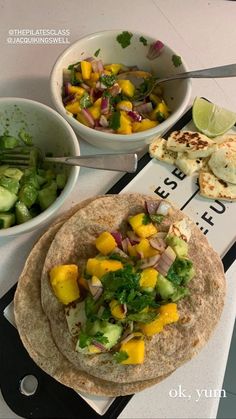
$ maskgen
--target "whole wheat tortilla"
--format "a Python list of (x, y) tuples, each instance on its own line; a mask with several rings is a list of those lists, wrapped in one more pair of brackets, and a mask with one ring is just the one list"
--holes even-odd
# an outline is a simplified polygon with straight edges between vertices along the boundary
[(49, 321), (42, 308), (41, 301), (41, 274), (45, 258), (54, 236), (64, 223), (72, 214), (83, 206), (92, 201), (87, 200), (72, 209), (62, 218), (52, 226), (48, 230), (36, 243), (28, 257), (21, 275), (19, 279), (17, 288), (14, 299), (14, 311), (17, 328), (21, 339), (26, 349), (31, 357), (36, 363), (40, 367), (47, 373), (63, 384), (74, 389), (76, 391), (101, 396), (117, 396), (131, 394), (142, 390), (159, 382), (166, 377), (133, 383), (120, 384), (111, 382), (94, 377), (89, 374), (74, 367), (62, 353), (58, 349), (52, 337), (50, 325)]
[[(138, 365), (125, 365), (117, 364), (110, 353), (105, 353), (97, 355), (86, 355), (75, 351), (75, 343), (69, 332), (64, 312), (64, 307), (57, 299), (52, 291), (48, 278), (48, 272), (54, 265), (66, 263), (74, 263), (83, 264), (86, 259), (93, 256), (97, 253), (94, 243), (95, 237), (104, 230), (110, 231), (122, 228), (128, 216), (145, 210), (145, 199), (158, 199), (137, 194), (123, 194), (121, 195), (100, 197), (79, 210), (65, 222), (55, 236), (48, 251), (45, 261), (41, 279), (41, 296), (43, 308), (50, 322), (53, 338), (61, 352), (75, 367), (101, 379), (105, 376), (108, 381), (116, 383), (128, 383), (160, 378), (169, 374), (199, 352), (209, 338), (219, 319), (223, 308), (225, 292), (225, 279), (222, 264), (218, 255), (210, 246), (206, 238), (200, 231), (193, 222), (189, 220), (192, 234), (189, 244), (189, 255), (194, 264), (196, 271), (196, 275), (189, 283), (190, 296), (178, 302), (178, 310), (180, 314), (180, 320), (176, 323), (166, 326), (163, 332), (146, 339), (146, 351), (144, 364)], [(180, 211), (175, 209), (173, 215), (166, 220), (160, 228), (165, 229), (173, 222), (187, 217)]]

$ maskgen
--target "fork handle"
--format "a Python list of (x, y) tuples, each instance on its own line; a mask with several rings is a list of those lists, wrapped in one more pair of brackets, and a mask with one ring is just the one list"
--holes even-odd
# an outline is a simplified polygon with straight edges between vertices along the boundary
[(99, 169), (133, 173), (136, 171), (138, 158), (136, 153), (124, 153), (122, 154), (103, 154), (83, 156), (56, 157), (48, 158), (50, 157), (45, 158), (45, 161), (48, 162), (60, 163), (68, 165), (85, 167)]
[(162, 82), (167, 81), (171, 79), (173, 80), (189, 78), (218, 78), (231, 77), (235, 77), (236, 75), (236, 64), (229, 64), (231, 65), (227, 65), (216, 67), (199, 70), (192, 71), (181, 73), (164, 78), (160, 79), (159, 82)]

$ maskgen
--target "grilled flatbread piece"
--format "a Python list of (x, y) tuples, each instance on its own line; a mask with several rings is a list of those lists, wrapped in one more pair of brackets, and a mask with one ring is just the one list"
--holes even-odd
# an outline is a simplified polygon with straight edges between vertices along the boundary
[(167, 150), (167, 142), (164, 138), (159, 137), (152, 142), (149, 147), (149, 152), (151, 157), (161, 161), (165, 161), (167, 163), (171, 164), (175, 164), (175, 160), (177, 157), (177, 153), (169, 150)]
[(213, 199), (220, 199), (230, 201), (236, 201), (236, 185), (231, 183), (225, 182), (224, 180), (220, 179), (214, 175), (211, 171), (204, 170), (200, 172), (199, 177), (200, 193), (202, 196), (207, 197)]
[(183, 152), (187, 153), (189, 158), (193, 159), (203, 157), (207, 157), (212, 154), (212, 152), (216, 150), (217, 146), (213, 141), (204, 135), (197, 132), (185, 131), (175, 131), (168, 137), (167, 144), (167, 149), (172, 151), (179, 152)]

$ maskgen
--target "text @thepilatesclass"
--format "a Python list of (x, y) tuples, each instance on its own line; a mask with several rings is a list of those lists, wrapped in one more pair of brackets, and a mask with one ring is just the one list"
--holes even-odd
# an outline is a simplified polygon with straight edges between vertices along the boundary
[(8, 30), (8, 35), (6, 39), (6, 42), (11, 45), (51, 45), (66, 44), (70, 44), (70, 30), (65, 28), (61, 29), (56, 29), (52, 28), (50, 29), (46, 28), (42, 29), (36, 29), (14, 28)]
[(194, 391), (190, 391), (185, 388), (181, 385), (178, 385), (178, 386), (169, 390), (169, 397), (172, 399), (180, 398), (189, 400), (193, 400), (196, 402), (198, 402), (203, 399), (218, 398), (225, 398), (227, 397), (226, 392), (224, 389), (194, 389)]

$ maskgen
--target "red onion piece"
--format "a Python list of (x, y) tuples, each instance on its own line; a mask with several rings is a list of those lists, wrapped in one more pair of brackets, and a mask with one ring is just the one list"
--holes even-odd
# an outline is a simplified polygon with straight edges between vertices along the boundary
[(133, 232), (135, 231), (127, 231), (127, 235), (129, 238), (130, 242), (132, 245), (135, 244), (139, 243), (141, 240), (142, 239)]
[(100, 60), (98, 60), (97, 63), (97, 71), (100, 73), (104, 71), (103, 62)]
[(130, 340), (135, 336), (134, 333), (130, 333), (132, 334), (128, 334), (125, 338), (124, 336), (124, 339), (121, 340), (121, 343), (125, 343), (129, 341)]
[(71, 77), (71, 70), (65, 69), (63, 69), (63, 82), (66, 83), (64, 82), (69, 82)]
[(159, 40), (158, 40), (151, 45), (150, 46), (147, 54), (147, 58), (150, 60), (152, 60), (158, 57), (161, 53), (164, 47), (164, 44)]
[(153, 256), (152, 257), (143, 259), (141, 262), (141, 268), (143, 269), (148, 267), (152, 267), (156, 265), (160, 258), (160, 255), (158, 254)]
[(94, 57), (86, 57), (88, 58), (84, 59), (84, 61), (91, 62), (91, 64), (94, 60)]
[(153, 215), (157, 213), (156, 212), (159, 206), (161, 201), (157, 201), (147, 200), (149, 201), (145, 201), (145, 205), (146, 211), (147, 211), (149, 215)]
[(137, 106), (136, 106), (134, 110), (140, 113), (148, 114), (148, 113), (152, 112), (153, 108), (152, 103), (150, 102), (146, 102), (148, 103), (142, 103), (141, 105)]
[(156, 266), (154, 267), (165, 277), (168, 272), (176, 257), (176, 255), (173, 249), (169, 246), (168, 246), (162, 254)]
[(132, 120), (137, 122), (141, 122), (142, 118), (142, 116), (136, 111), (128, 111), (128, 116), (130, 116)]
[(118, 247), (116, 247), (113, 251), (112, 253), (115, 253), (119, 255), (124, 258), (128, 258), (128, 255), (122, 250)]
[(95, 340), (92, 340), (92, 344), (103, 352), (107, 350), (105, 346), (101, 343)]
[(64, 105), (68, 104), (68, 103), (73, 101), (74, 103), (76, 100), (76, 98), (74, 93), (72, 94), (71, 94), (63, 98), (63, 103)]
[(151, 246), (152, 247), (157, 250), (163, 252), (165, 250), (166, 246), (166, 245), (165, 241), (161, 238), (156, 237), (152, 237), (149, 241), (149, 242)]
[(71, 94), (70, 89), (71, 85), (72, 86), (70, 82), (68, 82), (68, 81), (64, 83), (64, 88), (65, 96), (67, 96)]
[(121, 308), (124, 314), (126, 315), (128, 310), (127, 309), (127, 304), (125, 303), (121, 305)]
[(114, 85), (110, 88), (109, 89), (109, 93), (110, 93), (112, 97), (117, 96), (121, 91), (121, 89), (118, 83), (114, 83)]
[(101, 102), (101, 113), (104, 114), (108, 114), (109, 112), (110, 105), (109, 100), (109, 98), (107, 97), (102, 97)]
[(89, 124), (90, 127), (94, 127), (95, 123), (95, 122), (92, 116), (88, 110), (84, 108), (84, 109), (81, 110), (81, 112), (84, 116)]
[(122, 248), (125, 253), (128, 253), (128, 245), (130, 245), (129, 237), (128, 239), (126, 236), (126, 238), (122, 240)]
[(142, 251), (137, 251), (137, 258), (140, 259), (144, 259), (144, 255)]
[(93, 72), (96, 72), (94, 73), (98, 72), (98, 67), (97, 60), (93, 60), (91, 63)]
[(114, 238), (116, 242), (118, 247), (122, 247), (122, 236), (120, 232), (118, 231), (112, 231), (111, 234)]
[(101, 115), (100, 120), (99, 118), (99, 123), (103, 128), (107, 128), (109, 125), (109, 123), (106, 117), (104, 116), (106, 115)]
[(90, 88), (86, 83), (81, 83), (80, 86), (83, 87), (87, 92), (88, 90), (89, 92)]
[(164, 216), (168, 215), (169, 211), (169, 210), (171, 207), (171, 205), (169, 203), (165, 201), (161, 201), (160, 204), (157, 209), (156, 214), (164, 215)]

